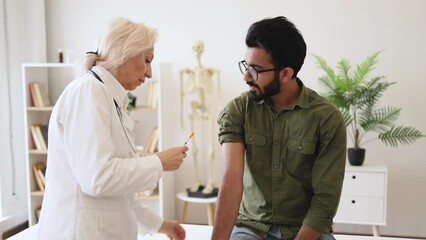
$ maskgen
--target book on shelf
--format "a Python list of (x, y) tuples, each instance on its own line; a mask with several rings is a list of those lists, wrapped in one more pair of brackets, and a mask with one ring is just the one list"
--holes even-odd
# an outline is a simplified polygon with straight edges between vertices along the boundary
[(48, 125), (46, 124), (42, 124), (39, 126), (42, 137), (45, 145), (46, 145), (46, 150), (48, 147)]
[(149, 134), (143, 150), (143, 154), (151, 154), (155, 153), (156, 149), (157, 149), (158, 139), (158, 128), (156, 127), (154, 127)]
[(38, 163), (34, 163), (32, 166), (34, 177), (38, 186), (39, 190), (44, 192), (45, 188), (45, 178), (46, 166), (45, 162), (36, 162)]
[(37, 99), (34, 87), (34, 84), (32, 83), (30, 83), (28, 84), (29, 92), (30, 106), (40, 106), (40, 104)]
[(45, 84), (41, 82), (31, 82), (27, 85), (29, 85), (29, 92), (31, 105), (37, 107), (42, 107), (51, 106), (51, 104), (47, 90), (47, 88)]
[(35, 146), (37, 150), (47, 150), (47, 146), (48, 141), (47, 134), (48, 136), (47, 130), (47, 125), (39, 124), (34, 124), (30, 126), (30, 130), (33, 141)]
[(38, 169), (38, 173), (43, 184), (44, 187), (45, 185), (45, 181), (46, 167), (42, 167), (44, 168)]
[(149, 84), (148, 93), (148, 102), (147, 107), (149, 108), (156, 109), (157, 107), (157, 83), (151, 83)]
[(37, 137), (41, 144), (42, 150), (47, 150), (47, 146), (45, 142), (42, 134), (40, 129), (40, 125), (35, 125), (37, 126), (34, 126), (36, 131)]
[(34, 210), (35, 212), (35, 216), (37, 221), (38, 221), (40, 216), (41, 211), (41, 207), (42, 206), (38, 207)]
[(49, 97), (47, 87), (44, 83), (40, 83), (38, 84), (41, 96), (43, 106), (51, 106), (50, 98)]
[(40, 138), (38, 136), (36, 128), (38, 126), (34, 125), (31, 125), (30, 128), (31, 135), (36, 149), (39, 150), (43, 150), (43, 147), (41, 141), (40, 143)]

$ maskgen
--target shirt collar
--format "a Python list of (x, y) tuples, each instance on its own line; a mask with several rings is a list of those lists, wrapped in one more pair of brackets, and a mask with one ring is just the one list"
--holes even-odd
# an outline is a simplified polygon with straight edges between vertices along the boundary
[(298, 106), (301, 108), (309, 108), (309, 92), (308, 90), (303, 83), (299, 78), (296, 78), (296, 80), (298, 84), (301, 88), (301, 90), (300, 94), (296, 100), (294, 106)]
[[(292, 110), (297, 106), (299, 106), (301, 108), (309, 108), (309, 92), (308, 90), (303, 83), (299, 78), (296, 78), (297, 84), (301, 87), (301, 91), (299, 96), (297, 98), (293, 105), (290, 106), (285, 109), (287, 110)], [(267, 100), (262, 100), (256, 103), (260, 105), (263, 104), (270, 108), (273, 108), (273, 105), (270, 99), (265, 99)]]
[(107, 70), (100, 66), (94, 66), (91, 70), (95, 72), (101, 79), (111, 92), (113, 97), (114, 98), (121, 109), (127, 109), (129, 102), (127, 95), (127, 91), (111, 73)]

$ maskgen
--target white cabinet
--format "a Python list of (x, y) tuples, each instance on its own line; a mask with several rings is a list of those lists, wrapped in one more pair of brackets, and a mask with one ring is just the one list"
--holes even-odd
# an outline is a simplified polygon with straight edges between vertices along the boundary
[(373, 225), (373, 231), (374, 235), (379, 235), (378, 230), (378, 226), (382, 226), (386, 225), (387, 188), (387, 168), (383, 165), (366, 164), (362, 166), (347, 166), (345, 172), (345, 177), (343, 187), (342, 194), (337, 213), (334, 219), (334, 223), (362, 224), (367, 225)]
[[(37, 149), (31, 132), (31, 126), (38, 125), (47, 125), (53, 108), (54, 104), (65, 87), (74, 77), (74, 64), (44, 63), (26, 63), (22, 65), (22, 75), (24, 95), (23, 107), (24, 111), (25, 151), (27, 175), (28, 212), (30, 226), (37, 223), (36, 210), (40, 208), (43, 198), (44, 192), (38, 187), (33, 169), (33, 164), (41, 162), (46, 164), (47, 154), (47, 150), (43, 150)], [(32, 102), (29, 88), (29, 84), (34, 82), (38, 83), (40, 87), (44, 89), (50, 101), (50, 106), (36, 107)]]

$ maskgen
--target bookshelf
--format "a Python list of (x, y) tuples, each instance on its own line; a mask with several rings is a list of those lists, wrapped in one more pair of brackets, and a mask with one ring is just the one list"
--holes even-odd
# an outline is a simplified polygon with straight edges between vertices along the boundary
[[(41, 205), (43, 199), (44, 193), (39, 187), (33, 166), (39, 163), (46, 164), (47, 154), (47, 149), (37, 149), (33, 136), (31, 132), (31, 126), (39, 125), (40, 126), (47, 126), (54, 104), (65, 87), (74, 77), (74, 64), (44, 63), (24, 63), (21, 67), (22, 72), (24, 104), (23, 108), (24, 110), (25, 151), (27, 175), (28, 207), (29, 226), (33, 225), (37, 222), (36, 211)], [(33, 92), (31, 92), (29, 86), (33, 83), (37, 83), (39, 88), (40, 86), (45, 96), (40, 97), (48, 98), (48, 102), (42, 106), (35, 106), (33, 98)], [(47, 139), (45, 143), (47, 146)]]
[[(154, 154), (160, 150), (159, 137), (160, 120), (159, 95), (159, 90), (160, 80), (158, 72), (160, 71), (160, 65), (153, 67), (154, 74), (152, 79), (145, 79), (145, 83), (131, 92), (132, 95), (136, 97), (136, 106), (129, 111), (129, 114), (136, 123), (134, 128), (134, 132), (136, 147), (140, 155), (142, 156)], [(160, 186), (162, 182), (161, 179), (155, 190), (138, 193), (136, 195), (136, 199), (143, 202), (159, 214), (163, 216), (163, 211), (160, 202)]]

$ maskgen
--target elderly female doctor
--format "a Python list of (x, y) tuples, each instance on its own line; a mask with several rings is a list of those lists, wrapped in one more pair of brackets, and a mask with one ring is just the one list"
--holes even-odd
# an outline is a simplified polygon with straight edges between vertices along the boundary
[(39, 239), (48, 240), (74, 239), (85, 240), (113, 240), (136, 240), (138, 232), (147, 233), (161, 232), (166, 234), (172, 239), (185, 239), (185, 230), (176, 222), (163, 219), (151, 211), (140, 202), (134, 200), (134, 193), (154, 189), (163, 172), (179, 169), (188, 148), (184, 146), (172, 148), (147, 157), (139, 157), (135, 150), (132, 130), (135, 124), (125, 110), (128, 103), (127, 90), (132, 90), (144, 83), (146, 78), (152, 78), (151, 63), (154, 57), (154, 43), (156, 39), (156, 30), (139, 23), (120, 18), (113, 21), (101, 40), (96, 53), (88, 53), (84, 62), (85, 74), (71, 82), (62, 93), (55, 106), (50, 119), (49, 130), (49, 145), (47, 166), (46, 189), (39, 224)]

